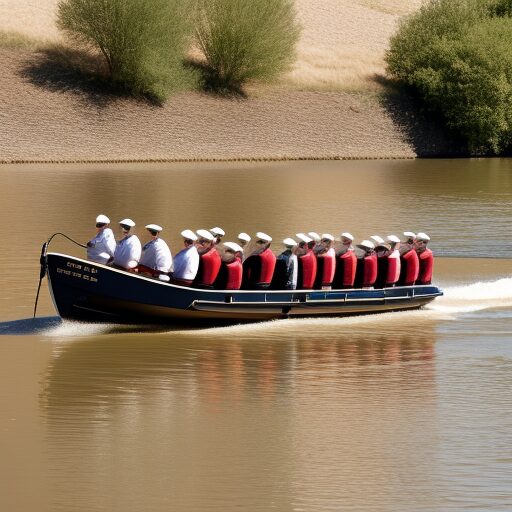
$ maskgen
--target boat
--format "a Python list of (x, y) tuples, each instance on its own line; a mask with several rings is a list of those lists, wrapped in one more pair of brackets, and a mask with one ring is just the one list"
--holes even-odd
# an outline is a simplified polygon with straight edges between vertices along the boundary
[(288, 318), (341, 316), (418, 309), (443, 294), (437, 286), (426, 285), (395, 287), (380, 289), (287, 290), (223, 290), (194, 288), (177, 285), (68, 255), (43, 251), (41, 258), (42, 269), (41, 277), (47, 274), (50, 292), (56, 309), (61, 318), (90, 322), (137, 324), (220, 325)]

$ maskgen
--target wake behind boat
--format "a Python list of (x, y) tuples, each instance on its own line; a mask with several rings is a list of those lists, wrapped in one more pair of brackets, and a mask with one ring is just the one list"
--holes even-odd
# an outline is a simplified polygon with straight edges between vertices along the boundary
[(92, 322), (143, 324), (222, 324), (299, 317), (339, 316), (386, 312), (420, 308), (442, 294), (438, 287), (431, 285), (402, 286), (378, 289), (290, 290), (217, 290), (181, 286), (59, 253), (43, 253), (41, 260), (43, 271), (47, 271), (50, 292), (56, 309), (62, 318)]

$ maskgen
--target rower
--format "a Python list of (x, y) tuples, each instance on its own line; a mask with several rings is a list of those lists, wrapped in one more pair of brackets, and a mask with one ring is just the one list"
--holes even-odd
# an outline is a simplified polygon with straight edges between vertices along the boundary
[(353, 288), (355, 279), (357, 260), (352, 243), (354, 238), (349, 232), (345, 232), (340, 235), (341, 245), (341, 249), (337, 251), (336, 257), (337, 257), (335, 273), (332, 287), (335, 289), (346, 288)]
[(419, 258), (419, 272), (416, 284), (425, 285), (431, 284), (433, 270), (434, 256), (432, 251), (427, 246), (427, 245), (431, 238), (426, 234), (421, 232), (416, 235), (415, 248)]
[(386, 280), (385, 287), (390, 287), (395, 286), (399, 278), (401, 265), (400, 258), (400, 240), (397, 236), (393, 235), (388, 235), (387, 240), (390, 246), (390, 249), (388, 257), (388, 267), (387, 276)]
[(136, 270), (137, 272), (148, 275), (152, 277), (157, 277), (165, 281), (169, 281), (168, 273), (171, 271), (173, 262), (172, 255), (167, 243), (159, 236), (163, 228), (155, 224), (150, 224), (145, 226), (151, 236), (151, 240), (142, 247), (142, 255)]
[(375, 247), (372, 241), (364, 240), (356, 246), (362, 251), (361, 257), (358, 257), (356, 272), (355, 285), (356, 288), (368, 288), (373, 287), (377, 277), (377, 258), (374, 249)]
[(105, 264), (112, 260), (116, 246), (115, 236), (109, 226), (111, 220), (105, 215), (101, 214), (96, 217), (96, 228), (97, 232), (96, 236), (87, 243), (87, 258), (93, 262)]
[(245, 289), (264, 289), (269, 288), (273, 275), (276, 263), (276, 257), (270, 248), (272, 238), (267, 234), (259, 231), (256, 235), (256, 248), (252, 254), (243, 262), (243, 276), (242, 287)]
[(314, 289), (331, 289), (335, 273), (336, 265), (336, 254), (333, 246), (334, 244), (334, 237), (330, 234), (326, 233), (321, 236), (320, 244), (318, 244), (316, 249), (317, 265), (317, 271), (314, 285)]
[(218, 245), (221, 242), (222, 238), (225, 234), (224, 230), (222, 228), (218, 227), (214, 227), (209, 230), (212, 235), (214, 236), (215, 240), (214, 245)]
[(190, 286), (193, 282), (198, 272), (200, 257), (195, 243), (199, 237), (190, 229), (186, 229), (180, 233), (183, 238), (184, 248), (174, 257), (174, 269), (172, 273), (172, 281), (176, 284), (186, 286)]
[(286, 249), (276, 258), (276, 265), (271, 285), (271, 288), (277, 290), (291, 290), (296, 289), (297, 285), (298, 265), (297, 257), (293, 250), (297, 246), (297, 242), (292, 238), (287, 238), (282, 241)]
[(298, 268), (297, 289), (313, 289), (317, 272), (317, 259), (311, 247), (310, 246), (313, 241), (309, 236), (302, 233), (297, 233), (296, 236), (300, 241), (295, 249), (295, 253), (298, 258)]
[(401, 257), (400, 262), (401, 267), (399, 279), (397, 283), (398, 286), (413, 286), (418, 277), (419, 271), (419, 259), (415, 249), (414, 242), (416, 238), (416, 234), (412, 232), (404, 232), (405, 239), (404, 240), (400, 247), (400, 253)]
[(387, 280), (389, 267), (389, 256), (391, 253), (391, 248), (390, 244), (386, 243), (381, 237), (377, 237), (383, 241), (376, 244), (375, 249), (375, 253), (377, 260), (377, 278), (374, 285), (375, 288), (384, 288)]
[(212, 288), (220, 269), (221, 261), (219, 254), (215, 247), (215, 239), (211, 232), (205, 229), (201, 229), (196, 231), (198, 238), (195, 244), (200, 257), (198, 271), (193, 283), (196, 286), (206, 288)]
[(244, 261), (247, 256), (246, 251), (247, 253), (247, 245), (251, 240), (251, 236), (244, 232), (240, 232), (237, 237), (239, 242), (238, 244), (242, 249), (242, 261)]
[(233, 242), (223, 242), (221, 250), (221, 266), (216, 280), (213, 286), (217, 289), (228, 290), (237, 290), (241, 288), (243, 270), (242, 263), (240, 259), (236, 255), (244, 250), (237, 244)]
[(135, 222), (128, 218), (120, 221), (119, 224), (121, 228), (123, 236), (117, 243), (113, 258), (112, 265), (125, 270), (134, 270), (137, 266), (141, 256), (142, 249), (140, 241), (136, 235), (132, 233), (132, 230), (135, 226)]
[(319, 245), (321, 241), (321, 237), (318, 233), (314, 232), (310, 232), (306, 234), (311, 240), (312, 241), (308, 243), (308, 247), (314, 251), (316, 253), (318, 249), (320, 249)]

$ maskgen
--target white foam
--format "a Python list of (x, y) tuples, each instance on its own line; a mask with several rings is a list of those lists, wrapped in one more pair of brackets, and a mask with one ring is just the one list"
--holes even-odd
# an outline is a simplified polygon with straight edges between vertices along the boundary
[(41, 334), (48, 336), (55, 337), (85, 337), (98, 335), (106, 333), (112, 330), (115, 326), (112, 324), (106, 324), (86, 323), (77, 321), (63, 320), (61, 324), (45, 331)]

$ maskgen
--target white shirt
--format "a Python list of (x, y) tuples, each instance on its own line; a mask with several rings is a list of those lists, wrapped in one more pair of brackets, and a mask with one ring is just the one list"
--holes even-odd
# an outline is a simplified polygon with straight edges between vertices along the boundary
[(171, 271), (173, 262), (172, 255), (170, 250), (166, 242), (160, 238), (156, 238), (145, 244), (142, 250), (142, 255), (139, 264), (144, 265), (152, 269), (167, 273)]
[(110, 228), (105, 228), (97, 233), (97, 235), (87, 243), (93, 246), (87, 248), (87, 258), (91, 261), (104, 264), (113, 256), (116, 248), (116, 243), (113, 232)]
[(129, 236), (122, 238), (117, 244), (114, 254), (114, 264), (125, 268), (134, 268), (138, 263), (140, 259), (142, 249), (140, 241), (136, 235), (129, 235)]
[(173, 277), (177, 279), (192, 280), (196, 277), (198, 270), (200, 258), (196, 246), (192, 246), (182, 250), (175, 256)]
[(293, 254), (292, 254), (289, 259), (288, 266), (293, 265), (292, 267), (292, 271), (289, 278), (289, 281), (292, 286), (292, 289), (296, 289), (297, 285), (298, 271), (298, 260), (297, 255)]

